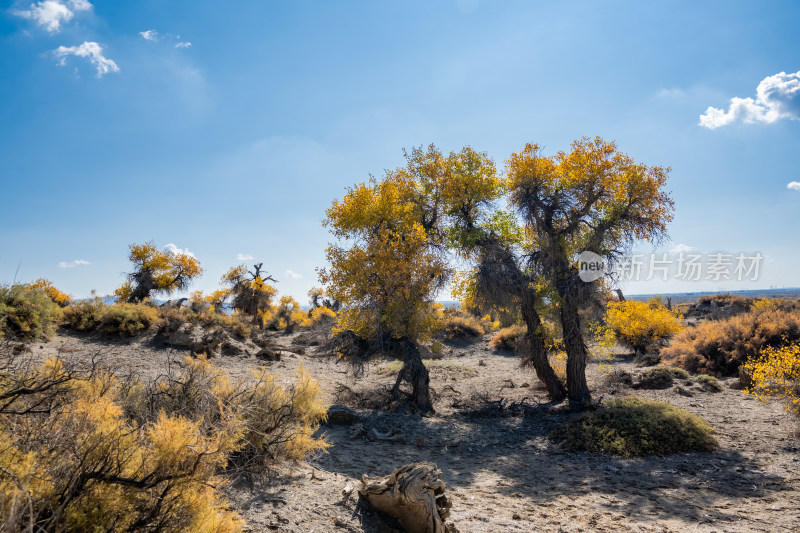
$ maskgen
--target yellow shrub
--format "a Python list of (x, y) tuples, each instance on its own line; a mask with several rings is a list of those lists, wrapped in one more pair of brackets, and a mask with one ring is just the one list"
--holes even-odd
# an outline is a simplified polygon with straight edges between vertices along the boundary
[(680, 366), (692, 372), (699, 372), (714, 375), (736, 375), (741, 364), (751, 358), (756, 357), (766, 348), (778, 348), (795, 343), (800, 342), (800, 310), (788, 308), (781, 301), (761, 300), (753, 304), (751, 311), (723, 320), (706, 321), (685, 329), (677, 335), (670, 345), (661, 351), (662, 359), (671, 364)]
[(311, 322), (314, 324), (318, 324), (324, 322), (330, 321), (331, 322), (335, 321), (337, 317), (337, 313), (328, 307), (318, 307), (311, 310), (310, 315)]
[(61, 291), (53, 285), (51, 281), (41, 278), (40, 278), (30, 284), (30, 287), (44, 291), (52, 301), (62, 307), (65, 307), (71, 303), (71, 298), (68, 294)]
[(749, 359), (743, 366), (744, 370), (750, 376), (751, 384), (746, 392), (757, 396), (762, 402), (771, 397), (781, 398), (787, 401), (786, 409), (796, 414), (800, 414), (800, 342), (791, 345), (780, 347), (769, 347), (764, 349), (759, 357)]
[(83, 372), (65, 368), (61, 361), (50, 360), (34, 370), (28, 365), (0, 368), (0, 395), (5, 398), (0, 410), (0, 515), (6, 523), (15, 525), (9, 532), (47, 523), (53, 531), (103, 531), (140, 529), (143, 524), (157, 524), (166, 531), (223, 533), (243, 530), (244, 523), (227, 505), (222, 492), (227, 483), (223, 475), (232, 467), (258, 474), (281, 459), (301, 459), (311, 452), (324, 449), (328, 443), (312, 437), (326, 413), (318, 384), (301, 367), (294, 384), (286, 385), (262, 368), (255, 372), (254, 380), (232, 383), (220, 369), (203, 359), (189, 359), (180, 374), (172, 372), (152, 383), (119, 382), (113, 375), (95, 370)]
[(649, 347), (657, 344), (671, 337), (682, 329), (681, 317), (656, 301), (652, 301), (647, 303), (633, 300), (628, 300), (620, 302), (609, 302), (607, 309), (607, 325), (613, 332), (619, 342), (633, 349), (637, 356), (644, 355)]

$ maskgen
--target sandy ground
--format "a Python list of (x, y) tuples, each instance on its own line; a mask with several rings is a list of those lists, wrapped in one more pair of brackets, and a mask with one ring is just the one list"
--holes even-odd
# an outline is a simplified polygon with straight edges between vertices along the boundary
[[(720, 445), (716, 452), (629, 459), (564, 451), (546, 435), (572, 415), (563, 408), (543, 405), (547, 398), (530, 370), (520, 368), (516, 356), (489, 351), (488, 337), (446, 349), (443, 359), (430, 368), (437, 414), (423, 418), (404, 409), (368, 409), (362, 400), (391, 385), (395, 378), (383, 362), (375, 362), (359, 380), (353, 377), (348, 367), (320, 354), (317, 347), (295, 344), (297, 335), (277, 335), (274, 340), (283, 347), (282, 360), (265, 364), (289, 378), (300, 363), (318, 379), (329, 402), (355, 405), (366, 431), (394, 429), (406, 442), (388, 442), (350, 437), (351, 427), (327, 425), (320, 430), (333, 447), (303, 463), (283, 466), (280, 475), (267, 482), (237, 481), (228, 491), (229, 503), (245, 517), (250, 531), (313, 532), (393, 532), (397, 527), (358, 502), (357, 491), (361, 475), (384, 475), (407, 462), (432, 461), (441, 469), (453, 507), (451, 519), (460, 532), (601, 531), (800, 531), (800, 445), (797, 422), (776, 401), (764, 404), (731, 388), (733, 380), (723, 380), (724, 392), (706, 392), (698, 385), (681, 382), (667, 390), (636, 390), (608, 387), (595, 362), (586, 371), (595, 399), (631, 394), (666, 401), (702, 416), (715, 428)], [(133, 340), (110, 340), (100, 337), (62, 333), (47, 342), (30, 346), (37, 358), (56, 353), (82, 358), (95, 356), (122, 372), (132, 371), (151, 378), (164, 370), (168, 359), (182, 359), (187, 353), (162, 347), (149, 334)], [(246, 375), (251, 367), (264, 363), (252, 357), (220, 357), (215, 361), (233, 376)], [(637, 370), (629, 360), (620, 359), (611, 363), (615, 369)]]

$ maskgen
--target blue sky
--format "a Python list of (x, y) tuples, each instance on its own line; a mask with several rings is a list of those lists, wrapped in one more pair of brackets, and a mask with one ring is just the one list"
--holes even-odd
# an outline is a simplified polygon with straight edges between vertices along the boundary
[(251, 256), (279, 280), (278, 290), (305, 302), (330, 237), (321, 224), (325, 209), (350, 186), (402, 163), (402, 149), (433, 142), (446, 151), (468, 145), (488, 152), (501, 166), (507, 155), (534, 141), (552, 154), (584, 135), (616, 140), (620, 149), (643, 163), (673, 167), (669, 184), (677, 207), (666, 250), (765, 256), (757, 280), (656, 280), (625, 283), (628, 293), (799, 286), (800, 242), (800, 2), (490, 2), (473, 0), (422, 2), (267, 2), (28, 0), (4, 3), (0, 15), (0, 282), (27, 281), (43, 276), (77, 297), (110, 293), (124, 278), (129, 243), (152, 240), (159, 246), (173, 245), (197, 255), (206, 271), (193, 288), (214, 290), (223, 271)]

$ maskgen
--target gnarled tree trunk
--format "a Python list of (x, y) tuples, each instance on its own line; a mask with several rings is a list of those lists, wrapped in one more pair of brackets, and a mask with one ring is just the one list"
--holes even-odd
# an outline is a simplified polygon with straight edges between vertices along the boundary
[(566, 295), (563, 299), (560, 312), (565, 349), (567, 353), (567, 391), (570, 405), (578, 407), (591, 403), (591, 396), (586, 381), (585, 370), (587, 359), (587, 350), (582, 336), (580, 319), (577, 301), (570, 295)]
[(373, 478), (362, 476), (363, 485), (359, 490), (359, 494), (376, 510), (392, 517), (410, 533), (448, 533), (444, 523), (448, 515), (451, 504), (444, 494), (446, 486), (442, 479), (441, 472), (435, 464), (428, 462), (420, 462), (402, 466), (388, 476)]
[(546, 386), (550, 400), (558, 403), (564, 399), (566, 390), (549, 363), (543, 333), (543, 324), (530, 294), (524, 294), (521, 309), (522, 315), (528, 330), (526, 336), (528, 353), (524, 354), (525, 360), (533, 366), (539, 380)]
[(399, 340), (399, 350), (402, 354), (404, 364), (399, 374), (396, 382), (393, 388), (393, 394), (398, 394), (400, 385), (405, 378), (412, 386), (412, 400), (415, 406), (423, 413), (434, 413), (430, 390), (430, 380), (428, 370), (423, 364), (419, 348), (415, 343), (406, 339)]

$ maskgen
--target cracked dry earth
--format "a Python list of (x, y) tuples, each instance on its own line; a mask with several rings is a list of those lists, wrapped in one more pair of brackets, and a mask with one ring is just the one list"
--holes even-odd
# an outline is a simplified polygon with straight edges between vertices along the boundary
[[(544, 405), (545, 395), (530, 370), (521, 368), (513, 354), (489, 351), (488, 337), (446, 349), (444, 357), (429, 368), (437, 413), (423, 418), (401, 407), (394, 410), (368, 408), (364, 398), (373, 398), (394, 383), (395, 375), (382, 361), (372, 365), (360, 379), (353, 378), (347, 367), (319, 353), (319, 347), (299, 345), (297, 335), (277, 335), (274, 340), (282, 347), (282, 360), (265, 364), (288, 378), (300, 363), (318, 379), (329, 402), (350, 404), (359, 414), (366, 434), (352, 439), (353, 428), (343, 425), (324, 426), (320, 431), (332, 445), (329, 451), (300, 464), (284, 466), (270, 482), (236, 481), (227, 492), (230, 504), (247, 520), (249, 531), (310, 532), (393, 532), (401, 529), (359, 503), (357, 492), (361, 475), (386, 475), (405, 463), (430, 460), (440, 467), (453, 506), (450, 519), (460, 532), (601, 531), (800, 531), (800, 446), (797, 421), (776, 402), (763, 403), (732, 388), (734, 379), (722, 380), (723, 392), (707, 392), (696, 384), (681, 382), (666, 390), (635, 390), (608, 386), (596, 363), (590, 363), (586, 373), (595, 399), (633, 394), (669, 402), (703, 417), (715, 428), (720, 446), (715, 452), (629, 459), (565, 451), (546, 437), (554, 427), (571, 417), (563, 408)], [(62, 333), (46, 343), (30, 346), (39, 357), (61, 351), (80, 358), (95, 355), (114, 367), (152, 377), (164, 369), (168, 359), (181, 359), (188, 352), (163, 348), (150, 335), (122, 341)], [(252, 357), (228, 356), (214, 360), (235, 377), (264, 362)], [(402, 441), (369, 440), (373, 429), (383, 432), (393, 429)], [(613, 361), (615, 369), (637, 371), (628, 359)]]

